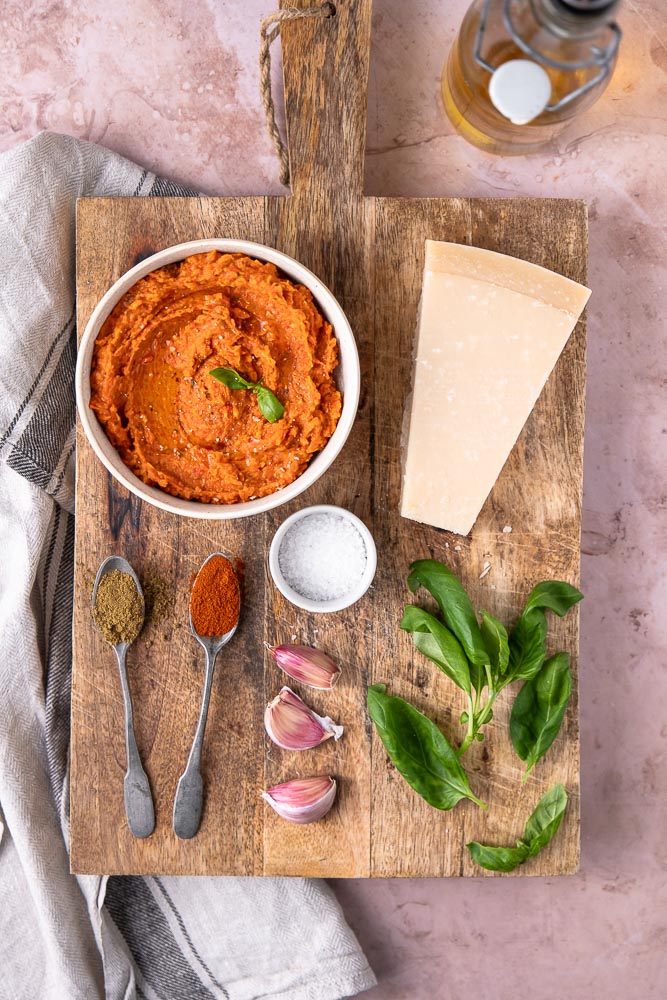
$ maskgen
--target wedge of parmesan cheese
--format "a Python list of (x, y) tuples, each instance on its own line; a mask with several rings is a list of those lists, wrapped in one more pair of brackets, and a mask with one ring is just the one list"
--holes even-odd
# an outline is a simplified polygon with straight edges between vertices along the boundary
[(427, 240), (424, 274), (404, 464), (401, 515), (464, 535), (469, 533), (589, 298), (590, 290), (558, 274), (519, 259), (473, 247)]

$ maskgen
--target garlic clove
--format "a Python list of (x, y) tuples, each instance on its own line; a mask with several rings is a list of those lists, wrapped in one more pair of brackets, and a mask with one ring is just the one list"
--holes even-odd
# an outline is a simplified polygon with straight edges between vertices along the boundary
[(304, 824), (320, 820), (330, 809), (336, 797), (336, 781), (328, 775), (290, 780), (262, 792), (262, 798), (284, 819), (295, 823)]
[(332, 736), (337, 740), (343, 735), (343, 727), (337, 725), (328, 717), (321, 717), (313, 711), (288, 687), (283, 687), (277, 696), (267, 706), (264, 717), (265, 729), (272, 741), (281, 748), (289, 750), (300, 750), (313, 748)]
[(293, 679), (316, 689), (327, 690), (331, 689), (338, 679), (341, 672), (339, 667), (332, 658), (322, 651), (309, 646), (289, 644), (285, 644), (275, 647), (268, 647), (281, 669)]

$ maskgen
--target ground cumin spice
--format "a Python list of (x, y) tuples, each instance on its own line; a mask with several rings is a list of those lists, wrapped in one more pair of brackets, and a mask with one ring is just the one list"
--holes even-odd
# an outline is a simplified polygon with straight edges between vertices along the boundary
[(190, 611), (193, 625), (198, 634), (205, 636), (222, 636), (233, 628), (239, 618), (240, 602), (238, 579), (230, 561), (223, 556), (216, 555), (207, 561), (197, 575), (190, 599)]
[(144, 620), (143, 602), (132, 577), (128, 574), (116, 569), (103, 576), (98, 587), (93, 613), (93, 618), (104, 639), (112, 645), (122, 642), (132, 643), (139, 636)]

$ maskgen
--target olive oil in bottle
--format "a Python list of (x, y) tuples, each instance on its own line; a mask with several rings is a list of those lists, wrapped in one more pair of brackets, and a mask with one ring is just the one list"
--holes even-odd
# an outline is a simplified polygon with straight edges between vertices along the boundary
[(486, 151), (506, 155), (529, 154), (550, 141), (571, 119), (589, 107), (601, 96), (613, 73), (621, 35), (620, 29), (610, 17), (619, 0), (475, 0), (467, 12), (442, 72), (442, 93), (445, 109), (456, 130), (468, 141)]

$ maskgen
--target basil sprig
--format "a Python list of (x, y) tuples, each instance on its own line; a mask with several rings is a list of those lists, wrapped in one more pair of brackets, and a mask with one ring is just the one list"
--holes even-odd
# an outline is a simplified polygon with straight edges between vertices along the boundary
[[(484, 739), (482, 727), (493, 718), (493, 705), (500, 692), (515, 680), (533, 681), (545, 666), (547, 625), (545, 609), (562, 616), (583, 597), (580, 591), (565, 582), (549, 581), (538, 584), (531, 592), (521, 615), (509, 635), (502, 622), (490, 613), (482, 611), (480, 625), (469, 597), (452, 571), (437, 560), (418, 560), (411, 565), (407, 583), (413, 592), (422, 586), (436, 599), (444, 621), (414, 605), (406, 606), (400, 627), (411, 633), (415, 646), (438, 666), (468, 697), (468, 710), (461, 715), (461, 723), (467, 726), (465, 738), (456, 752), (459, 758), (474, 741)], [(516, 747), (521, 747), (520, 755), (530, 770), (551, 745), (562, 721), (569, 695), (564, 681), (551, 691), (545, 690), (554, 682), (552, 665), (536, 687), (522, 691), (515, 719)], [(559, 679), (564, 670), (558, 661)]]
[(517, 841), (515, 847), (494, 846), (471, 842), (466, 845), (474, 861), (483, 868), (493, 871), (509, 872), (532, 857), (536, 856), (554, 837), (560, 826), (567, 806), (567, 795), (562, 784), (556, 784), (543, 795), (525, 825), (523, 839)]
[(467, 798), (483, 808), (488, 808), (472, 793), (467, 777), (453, 749), (436, 725), (404, 699), (386, 694), (386, 684), (375, 684), (368, 689), (367, 700), (368, 710), (390, 758), (409, 785), (431, 805), (441, 810), (450, 810), (463, 798)]
[[(399, 627), (412, 634), (414, 645), (466, 694), (469, 709), (461, 714), (461, 724), (468, 728), (459, 749), (454, 748), (435, 724), (404, 699), (388, 695), (384, 683), (369, 687), (367, 701), (369, 714), (392, 762), (410, 786), (433, 807), (447, 811), (465, 798), (487, 808), (472, 792), (460, 759), (474, 740), (484, 740), (483, 726), (492, 719), (495, 700), (504, 688), (516, 680), (525, 680), (511, 713), (510, 734), (516, 753), (526, 764), (524, 781), (537, 761), (548, 751), (560, 729), (572, 688), (568, 654), (560, 652), (546, 660), (547, 609), (562, 617), (584, 595), (565, 581), (544, 581), (530, 592), (525, 608), (509, 634), (501, 620), (483, 610), (479, 622), (468, 595), (451, 569), (431, 558), (411, 564), (407, 583), (413, 592), (423, 586), (436, 601), (442, 618), (416, 605), (406, 605)], [(526, 824), (523, 837), (514, 847), (494, 846), (472, 842), (467, 845), (474, 860), (488, 870), (509, 872), (536, 854), (555, 836), (565, 811), (568, 798), (562, 785), (556, 785), (543, 796)]]
[(272, 423), (279, 421), (284, 414), (285, 408), (278, 398), (272, 391), (262, 384), (262, 377), (256, 382), (251, 382), (242, 377), (237, 371), (228, 367), (220, 367), (210, 371), (212, 376), (231, 390), (250, 390), (256, 395), (260, 411), (267, 420)]

